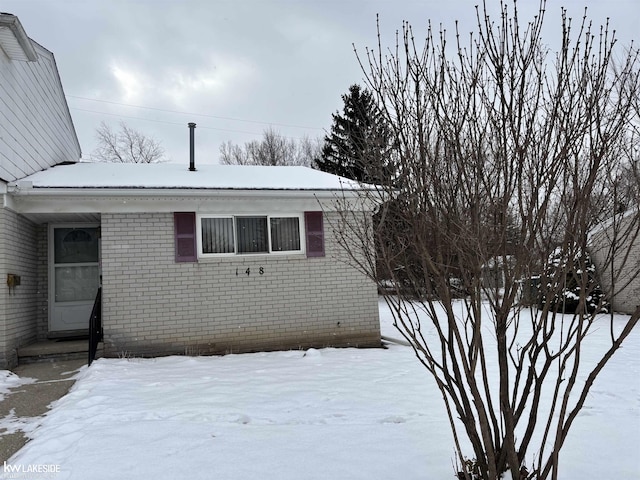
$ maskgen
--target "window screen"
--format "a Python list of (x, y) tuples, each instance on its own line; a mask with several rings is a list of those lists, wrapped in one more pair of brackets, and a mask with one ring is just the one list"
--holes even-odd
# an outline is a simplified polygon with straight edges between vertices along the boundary
[(260, 217), (236, 217), (237, 245), (238, 253), (268, 253), (268, 243), (267, 220), (265, 215)]
[(300, 251), (300, 240), (299, 217), (270, 217), (271, 235), (271, 251)]
[(202, 218), (201, 229), (202, 227), (202, 249), (203, 253), (235, 253), (234, 240), (234, 231), (233, 218), (228, 218)]

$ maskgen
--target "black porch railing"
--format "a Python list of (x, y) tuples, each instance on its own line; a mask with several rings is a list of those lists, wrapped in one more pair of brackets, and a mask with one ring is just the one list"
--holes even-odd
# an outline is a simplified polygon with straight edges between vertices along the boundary
[(89, 339), (88, 362), (89, 366), (95, 358), (98, 344), (103, 338), (103, 333), (101, 317), (102, 308), (101, 307), (101, 287), (99, 287), (97, 293), (91, 314), (89, 325)]

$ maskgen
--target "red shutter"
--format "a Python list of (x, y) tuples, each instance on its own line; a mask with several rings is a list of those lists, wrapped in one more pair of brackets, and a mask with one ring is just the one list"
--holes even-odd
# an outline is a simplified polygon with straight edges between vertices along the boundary
[(196, 232), (196, 216), (194, 212), (175, 212), (174, 217), (175, 249), (175, 262), (197, 262)]
[(323, 212), (321, 211), (304, 212), (305, 222), (306, 246), (306, 251), (307, 257), (321, 257), (325, 256), (323, 220)]

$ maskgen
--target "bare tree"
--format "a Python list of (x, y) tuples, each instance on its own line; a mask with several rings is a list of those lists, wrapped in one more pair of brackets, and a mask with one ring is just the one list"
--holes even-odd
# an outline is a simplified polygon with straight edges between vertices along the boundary
[[(611, 173), (620, 167), (621, 155), (638, 121), (637, 103), (639, 87), (638, 50), (629, 50), (613, 69), (615, 39), (607, 25), (595, 30), (585, 16), (576, 26), (562, 10), (562, 47), (553, 57), (540, 37), (546, 8), (542, 0), (538, 13), (526, 26), (519, 21), (516, 1), (509, 8), (503, 1), (500, 19), (490, 19), (486, 7), (477, 9), (477, 31), (465, 42), (457, 31), (453, 48), (446, 43), (445, 33), (428, 30), (424, 46), (417, 45), (411, 25), (405, 23), (393, 49), (384, 48), (379, 34), (378, 48), (359, 57), (368, 88), (375, 94), (396, 139), (399, 183), (363, 193), (370, 201), (382, 203), (375, 222), (344, 210), (341, 220), (332, 226), (353, 264), (377, 281), (376, 268), (384, 268), (394, 289), (385, 297), (393, 312), (396, 327), (412, 346), (417, 357), (437, 382), (448, 414), (461, 470), (458, 478), (495, 480), (508, 470), (513, 478), (558, 479), (560, 450), (597, 376), (640, 319), (640, 306), (624, 321), (600, 314), (612, 294), (604, 295), (594, 307), (588, 304), (597, 282), (581, 272), (591, 271), (588, 256), (590, 234), (603, 218), (614, 217), (617, 191)], [(639, 241), (640, 215), (637, 203), (625, 214), (626, 222), (614, 222), (602, 271), (608, 271), (615, 261), (637, 262), (631, 268), (637, 278), (640, 265), (628, 252)], [(611, 342), (595, 365), (586, 365), (580, 354), (591, 330), (608, 325)], [(568, 314), (556, 299), (563, 296), (570, 273), (580, 286), (576, 311)], [(523, 289), (533, 283), (541, 285), (524, 303)], [(487, 363), (494, 358), (498, 366), (497, 378), (492, 377)], [(490, 270), (501, 282), (488, 281)]]
[(299, 142), (281, 135), (271, 128), (264, 131), (262, 139), (248, 142), (241, 146), (236, 145), (231, 142), (224, 142), (220, 148), (220, 163), (230, 165), (268, 165), (272, 166), (287, 165), (311, 166), (314, 158), (318, 156), (321, 149), (320, 139), (312, 140), (306, 137)]
[(224, 165), (253, 165), (252, 160), (250, 157), (248, 148), (242, 148), (241, 146), (234, 144), (230, 141), (222, 143), (220, 147), (220, 163)]
[(308, 166), (312, 168), (316, 168), (316, 159), (320, 156), (323, 146), (323, 140), (319, 137), (310, 137), (306, 136), (299, 142), (300, 156), (305, 160), (301, 163), (305, 166)]
[(102, 121), (96, 132), (96, 136), (99, 144), (92, 154), (92, 158), (101, 162), (124, 163), (155, 163), (163, 161), (164, 151), (159, 141), (140, 132), (130, 127), (124, 121), (119, 123), (119, 130), (115, 131), (106, 123)]

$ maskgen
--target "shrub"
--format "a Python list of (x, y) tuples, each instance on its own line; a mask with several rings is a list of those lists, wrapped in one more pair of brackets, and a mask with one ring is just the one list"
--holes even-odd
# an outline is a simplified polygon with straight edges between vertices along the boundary
[(551, 310), (564, 313), (578, 313), (583, 309), (589, 313), (607, 313), (610, 307), (606, 300), (606, 296), (598, 282), (596, 268), (587, 252), (575, 245), (568, 249), (556, 248), (549, 257), (545, 269), (541, 285), (540, 306), (543, 307), (548, 301)]

